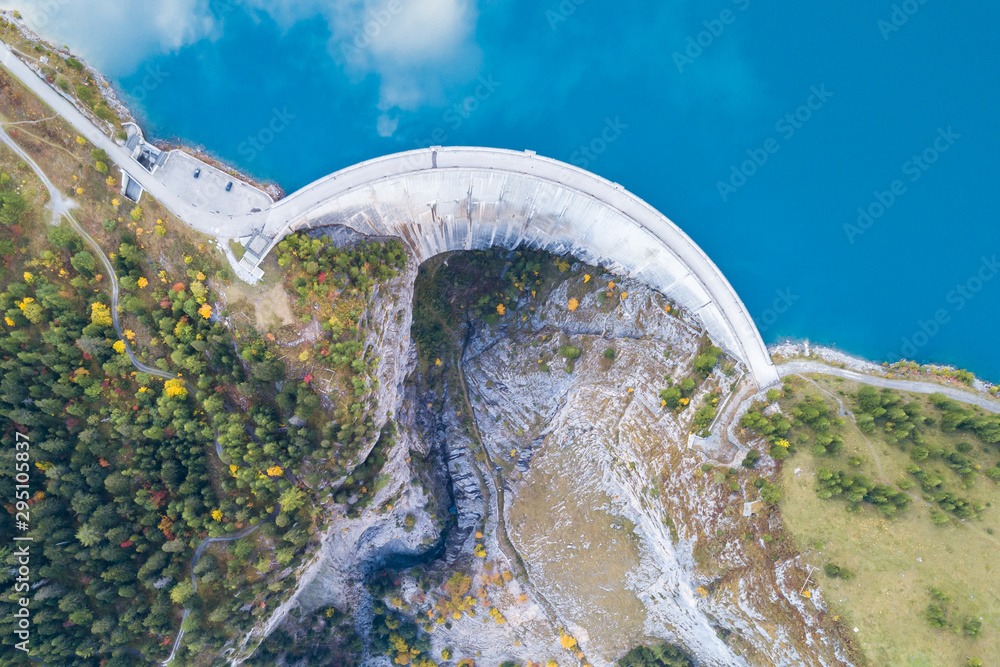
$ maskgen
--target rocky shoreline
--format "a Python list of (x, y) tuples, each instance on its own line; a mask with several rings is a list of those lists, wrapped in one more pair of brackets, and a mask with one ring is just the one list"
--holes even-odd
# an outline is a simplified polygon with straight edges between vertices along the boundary
[[(121, 126), (131, 123), (142, 129), (144, 135), (149, 136), (143, 125), (129, 106), (122, 99), (122, 91), (111, 81), (83, 58), (72, 54), (66, 47), (58, 47), (35, 32), (15, 10), (0, 10), (0, 18), (14, 26), (22, 38), (31, 43), (36, 44), (65, 59), (73, 58), (80, 62), (89, 78), (94, 81), (101, 98), (114, 113)], [(267, 193), (274, 201), (278, 201), (286, 196), (286, 191), (278, 182), (261, 180), (240, 168), (208, 153), (204, 148), (195, 145), (181, 138), (170, 139), (149, 139), (150, 143), (164, 151), (180, 150), (214, 167)], [(94, 115), (93, 111), (85, 105), (80, 103), (74, 96), (59, 92), (98, 125), (107, 124), (112, 132), (121, 128)], [(27, 64), (37, 71), (40, 67), (29, 60)]]
[(905, 360), (893, 363), (871, 361), (832, 347), (813, 345), (806, 340), (790, 340), (771, 345), (767, 348), (776, 364), (798, 359), (807, 359), (870, 375), (894, 379), (922, 380), (938, 382), (944, 385), (971, 389), (977, 393), (996, 398), (1000, 393), (1000, 385), (974, 376), (966, 371), (950, 365), (934, 364), (919, 364)]

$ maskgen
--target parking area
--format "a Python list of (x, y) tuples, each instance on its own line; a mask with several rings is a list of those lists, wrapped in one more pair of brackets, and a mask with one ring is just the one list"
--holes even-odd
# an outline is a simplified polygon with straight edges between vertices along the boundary
[[(172, 151), (164, 163), (153, 175), (172, 191), (194, 206), (212, 213), (227, 215), (241, 215), (269, 208), (273, 202), (265, 193), (181, 151)], [(228, 192), (226, 188), (231, 181), (232, 187)], [(200, 169), (199, 176), (195, 178), (195, 172)]]

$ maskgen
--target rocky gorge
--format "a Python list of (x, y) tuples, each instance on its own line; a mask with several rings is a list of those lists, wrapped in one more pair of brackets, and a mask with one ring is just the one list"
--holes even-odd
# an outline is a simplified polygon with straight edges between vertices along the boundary
[[(776, 466), (766, 455), (754, 471), (701, 448), (694, 432), (705, 433), (718, 408), (743, 387), (742, 368), (713, 347), (698, 322), (664, 296), (638, 283), (571, 260), (544, 254), (494, 251), (445, 255), (397, 278), (368, 304), (367, 325), (378, 360), (378, 419), (396, 424), (372, 502), (352, 519), (348, 507), (335, 505), (318, 550), (299, 578), (298, 588), (258, 632), (261, 637), (279, 628), (295, 637), (325, 622), (316, 612), (334, 608), (347, 616), (362, 645), (365, 664), (390, 664), (392, 660), (370, 650), (373, 618), (390, 611), (417, 622), (434, 657), (493, 665), (507, 660), (612, 666), (630, 647), (663, 639), (683, 646), (703, 665), (851, 665), (837, 623), (827, 614), (819, 591), (803, 598), (809, 574), (782, 535), (778, 511), (760, 501), (754, 479), (772, 476)], [(388, 568), (388, 584), (373, 592), (371, 580)], [(457, 597), (448, 582), (468, 580)], [(473, 277), (487, 263), (486, 278)]]

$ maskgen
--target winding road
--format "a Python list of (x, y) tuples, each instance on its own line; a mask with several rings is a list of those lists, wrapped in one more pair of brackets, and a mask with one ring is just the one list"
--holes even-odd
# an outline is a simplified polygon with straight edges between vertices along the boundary
[[(701, 318), (712, 335), (745, 362), (760, 387), (772, 384), (781, 377), (811, 373), (834, 376), (874, 386), (924, 394), (937, 393), (1000, 415), (1000, 403), (984, 396), (928, 382), (888, 379), (808, 361), (793, 361), (775, 367), (747, 310), (722, 273), (690, 238), (672, 222), (620, 186), (582, 170), (529, 153), (476, 148), (428, 149), (379, 158), (332, 174), (267, 209), (238, 216), (219, 216), (194, 206), (135, 163), (130, 155), (0, 43), (0, 62), (87, 139), (132, 174), (146, 190), (188, 225), (211, 236), (235, 238), (267, 230), (261, 257), (283, 236), (294, 229), (336, 221), (369, 233), (390, 233), (403, 237), (420, 260), (444, 251), (524, 242), (556, 252), (568, 252), (631, 275), (678, 300)], [(135, 369), (166, 380), (181, 379), (194, 397), (198, 391), (182, 377), (139, 362), (123, 333), (118, 314), (119, 282), (109, 258), (72, 215), (73, 201), (63, 195), (38, 165), (4, 130), (0, 138), (36, 173), (49, 192), (54, 223), (64, 217), (96, 254), (110, 279), (112, 322)], [(204, 539), (195, 549), (190, 569), (193, 588), (198, 591), (194, 570), (205, 549), (215, 543), (242, 539), (259, 528), (259, 523), (231, 535)], [(171, 663), (185, 633), (181, 627), (168, 658), (162, 664)], [(215, 450), (221, 461), (222, 449), (216, 437)], [(183, 610), (181, 625), (191, 611)]]
[(834, 376), (878, 387), (923, 394), (940, 393), (954, 400), (979, 407), (989, 412), (1000, 414), (1000, 402), (979, 394), (930, 382), (914, 380), (896, 380), (869, 375), (816, 362), (806, 361), (792, 361), (776, 366), (780, 377), (812, 373)]
[[(57, 224), (62, 217), (66, 218), (73, 228), (97, 255), (110, 279), (111, 289), (111, 310), (113, 326), (120, 339), (124, 342), (126, 352), (133, 366), (138, 370), (166, 380), (177, 379), (182, 380), (194, 398), (198, 390), (182, 377), (147, 365), (138, 360), (123, 333), (118, 314), (119, 294), (119, 284), (117, 276), (109, 259), (95, 240), (79, 224), (72, 213), (74, 203), (63, 195), (29, 154), (20, 147), (8, 134), (5, 126), (0, 134), (0, 140), (18, 155), (36, 174), (48, 190), (50, 197), (50, 206), (53, 216), (52, 224)], [(194, 570), (204, 550), (215, 543), (238, 540), (251, 534), (261, 526), (263, 522), (242, 529), (236, 533), (226, 536), (205, 538), (196, 548), (190, 567), (190, 574), (195, 594), (198, 586)], [(171, 662), (181, 642), (184, 632), (181, 626), (173, 645), (171, 653), (165, 661), (161, 664), (165, 666)], [(217, 432), (214, 445), (217, 456), (222, 460), (222, 451)], [(280, 511), (280, 506), (276, 503), (268, 520), (273, 519)], [(182, 614), (181, 625), (188, 616), (190, 609), (185, 607)]]

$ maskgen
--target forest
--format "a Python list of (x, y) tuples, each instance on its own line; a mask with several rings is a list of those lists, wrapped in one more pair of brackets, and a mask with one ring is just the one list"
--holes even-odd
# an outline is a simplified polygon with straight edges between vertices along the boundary
[[(334, 419), (307, 379), (289, 377), (279, 351), (260, 334), (234, 339), (216, 303), (200, 257), (185, 257), (183, 273), (169, 272), (145, 256), (133, 227), (110, 219), (101, 224), (118, 238), (108, 254), (122, 290), (116, 313), (99, 252), (68, 226), (44, 228), (4, 173), (0, 178), (0, 248), (5, 288), (0, 297), (4, 320), (0, 327), (1, 496), (8, 512), (0, 513), (2, 534), (31, 537), (31, 655), (45, 664), (70, 666), (151, 664), (169, 655), (184, 608), (187, 612), (178, 662), (206, 652), (215, 653), (278, 605), (322, 520), (317, 499), (332, 496), (333, 489), (318, 491), (319, 469), (348, 471), (379, 433), (349, 414)], [(0, 601), (4, 638), (13, 638), (14, 569), (0, 569), (0, 584), (9, 592)], [(29, 442), (27, 492), (16, 496), (16, 441)], [(26, 233), (36, 233), (41, 249), (31, 253), (17, 252)], [(230, 538), (207, 549), (191, 570), (196, 547), (208, 538)], [(0, 544), (0, 557), (14, 565), (12, 540)], [(18, 664), (19, 656), (7, 645), (0, 664)], [(138, 367), (131, 360), (134, 352), (154, 365)], [(362, 472), (374, 476), (382, 466), (375, 460)], [(17, 511), (27, 519), (23, 531), (14, 524)]]

